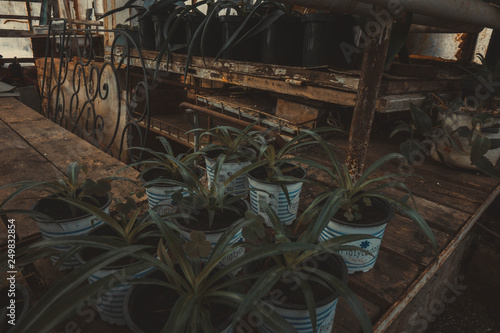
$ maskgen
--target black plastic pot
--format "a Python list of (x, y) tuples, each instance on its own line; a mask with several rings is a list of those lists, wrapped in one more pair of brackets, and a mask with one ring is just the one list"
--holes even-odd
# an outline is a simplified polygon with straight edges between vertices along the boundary
[[(254, 62), (261, 62), (261, 56), (260, 33), (243, 41), (242, 42), (227, 49), (223, 52), (222, 57), (224, 59), (236, 60)], [(228, 40), (243, 23), (246, 18), (242, 16), (230, 15), (218, 16), (222, 26), (222, 46)], [(256, 20), (250, 20), (236, 39), (236, 41), (247, 32), (250, 28), (256, 24)]]
[(167, 16), (161, 15), (152, 15), (151, 18), (153, 22), (154, 26), (155, 36), (154, 34), (155, 42), (155, 48), (158, 52), (160, 50), (165, 41), (164, 33), (164, 29), (165, 23), (167, 19)]
[(303, 35), (303, 28), (300, 21), (300, 18), (283, 15), (270, 26), (268, 30), (264, 31), (262, 35), (262, 63), (291, 66), (301, 66)]
[[(202, 32), (197, 36), (196, 40), (193, 41), (195, 33), (198, 28), (202, 23), (205, 18), (205, 16), (193, 14), (185, 15), (186, 38), (188, 45), (193, 44), (192, 53), (193, 56), (202, 56), (201, 47), (202, 39), (201, 41)], [(206, 38), (204, 42), (204, 57), (215, 57), (220, 49), (222, 40), (221, 39), (221, 30), (220, 23), (216, 20), (212, 20), (209, 24), (207, 28), (206, 34)]]
[[(140, 39), (141, 41), (141, 48), (147, 50), (155, 50), (155, 28), (154, 23), (149, 15), (139, 20)], [(141, 15), (145, 13), (146, 9), (142, 8), (138, 10)]]
[(344, 55), (341, 49), (340, 44), (344, 42), (350, 45), (354, 45), (354, 35), (353, 30), (355, 23), (354, 19), (350, 16), (330, 13), (313, 13), (303, 15), (302, 20), (304, 32), (303, 38), (302, 63), (303, 67), (311, 67), (327, 65), (339, 68), (349, 68), (350, 64)]

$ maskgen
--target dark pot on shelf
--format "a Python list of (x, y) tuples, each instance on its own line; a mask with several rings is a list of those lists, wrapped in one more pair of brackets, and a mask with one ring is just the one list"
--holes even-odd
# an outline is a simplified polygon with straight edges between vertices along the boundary
[(350, 68), (351, 65), (344, 55), (341, 48), (341, 43), (346, 43), (350, 45), (354, 45), (354, 34), (353, 29), (355, 25), (355, 21), (351, 16), (331, 13), (311, 13), (302, 16), (302, 20), (304, 32), (303, 38), (302, 63), (303, 67), (311, 67), (328, 65), (333, 67), (342, 68)]
[(300, 18), (283, 15), (270, 26), (262, 35), (262, 63), (291, 66), (301, 66), (303, 35), (303, 28), (300, 21)]
[[(163, 30), (164, 40), (168, 39), (170, 34), (173, 34), (170, 38), (170, 48), (172, 52), (185, 54), (187, 51), (186, 30), (182, 24), (178, 25), (175, 30), (172, 30), (175, 20), (169, 24), (163, 24)], [(161, 45), (160, 48), (161, 50)]]
[[(260, 33), (247, 39), (236, 45), (230, 47), (224, 51), (221, 58), (225, 59), (254, 62), (260, 62), (261, 58), (260, 49), (261, 51), (260, 40)], [(233, 15), (218, 16), (222, 26), (222, 45), (232, 36), (245, 20), (245, 17)], [(236, 41), (248, 31), (252, 27), (257, 23), (256, 20), (251, 19), (236, 39)]]
[[(139, 20), (140, 39), (141, 41), (141, 48), (145, 50), (155, 50), (155, 28), (154, 23), (150, 15), (148, 15)], [(137, 10), (142, 16), (146, 11), (146, 9), (142, 8)]]
[(153, 22), (154, 26), (155, 36), (154, 34), (155, 42), (155, 48), (158, 52), (160, 50), (165, 41), (164, 33), (164, 29), (165, 23), (167, 19), (167, 16), (161, 15), (152, 15), (151, 18)]
[[(186, 38), (188, 46), (192, 43), (192, 56), (202, 56), (201, 47), (202, 42), (201, 38), (202, 36), (202, 32), (198, 35), (194, 41), (193, 40), (195, 33), (198, 28), (202, 23), (205, 18), (205, 16), (193, 14), (185, 15)], [(221, 46), (221, 32), (220, 23), (216, 20), (212, 20), (209, 24), (207, 28), (205, 41), (203, 41), (204, 45), (204, 57), (212, 57), (212, 58), (216, 56)]]

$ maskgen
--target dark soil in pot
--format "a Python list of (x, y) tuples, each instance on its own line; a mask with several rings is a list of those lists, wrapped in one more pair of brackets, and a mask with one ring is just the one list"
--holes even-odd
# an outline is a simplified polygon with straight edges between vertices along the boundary
[[(73, 219), (82, 218), (90, 215), (89, 213), (78, 208), (74, 207), (67, 203), (57, 199), (51, 196), (45, 197), (36, 202), (32, 208), (34, 211), (42, 213), (52, 218), (58, 222), (62, 222)], [(91, 198), (86, 197), (81, 200), (84, 202), (93, 205), (97, 207), (102, 208), (109, 204), (111, 200), (108, 196), (104, 197), (99, 197), (95, 196)], [(36, 219), (42, 221), (42, 220)]]
[[(136, 327), (146, 333), (153, 333), (160, 332), (167, 321), (171, 310), (179, 296), (173, 290), (163, 286), (151, 285), (142, 285), (138, 284), (132, 290), (128, 296), (129, 318)], [(224, 329), (230, 324), (232, 309), (222, 305), (218, 304), (210, 310), (213, 327), (217, 327), (219, 332)], [(164, 273), (156, 271), (146, 277), (166, 281)]]
[(193, 230), (197, 230), (205, 232), (220, 232), (229, 227), (229, 226), (243, 217), (247, 208), (245, 201), (240, 201), (233, 206), (238, 209), (238, 213), (231, 210), (226, 209), (215, 214), (211, 227), (209, 227), (209, 215), (207, 209), (193, 207), (191, 214), (196, 220), (177, 221), (180, 227), (186, 231)]
[(377, 198), (370, 198), (371, 202), (371, 206), (367, 206), (362, 200), (357, 203), (360, 207), (360, 212), (362, 216), (361, 220), (348, 221), (344, 215), (346, 211), (342, 209), (338, 211), (334, 218), (335, 222), (352, 226), (362, 225), (365, 226), (376, 226), (384, 224), (389, 222), (394, 216), (394, 212), (392, 207), (387, 201)]
[(268, 30), (264, 31), (262, 35), (262, 62), (268, 64), (274, 64), (290, 66), (300, 66), (302, 58), (303, 28), (300, 21), (300, 18), (283, 15), (270, 26)]
[[(107, 252), (107, 250), (98, 248), (84, 248), (79, 255), (81, 259), (85, 262), (87, 262), (93, 258), (103, 254)], [(155, 254), (157, 250), (158, 243), (160, 238), (159, 234), (157, 237), (152, 236), (137, 241), (134, 245), (149, 245), (153, 247), (150, 249), (145, 250), (151, 254)], [(114, 230), (107, 225), (103, 225), (91, 231), (88, 235), (97, 236), (118, 236)], [(124, 266), (135, 263), (136, 259), (129, 257), (125, 257), (118, 260), (107, 266), (103, 269), (120, 269)], [(147, 231), (152, 231), (156, 230), (155, 226), (150, 226)]]
[[(305, 169), (294, 164), (286, 163), (279, 167), (284, 176), (293, 177), (300, 179), (306, 178), (306, 173)], [(267, 183), (274, 183), (268, 179), (267, 169), (264, 167), (260, 167), (253, 170), (248, 173), (249, 177), (253, 178), (259, 181)]]

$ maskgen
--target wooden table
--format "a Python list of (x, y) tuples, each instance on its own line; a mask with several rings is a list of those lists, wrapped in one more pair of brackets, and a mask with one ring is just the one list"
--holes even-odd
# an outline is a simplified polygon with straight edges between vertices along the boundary
[[(349, 285), (359, 296), (372, 320), (376, 332), (408, 332), (417, 331), (439, 311), (438, 306), (444, 305), (453, 298), (454, 293), (460, 293), (459, 268), (471, 235), (471, 229), (483, 212), (500, 192), (499, 181), (476, 173), (450, 169), (428, 159), (418, 167), (404, 181), (415, 196), (419, 210), (436, 234), (440, 254), (435, 258), (429, 243), (418, 228), (408, 219), (399, 215), (388, 226), (385, 233), (381, 251), (375, 268), (366, 273), (357, 273), (350, 276)], [(0, 164), (2, 168), (0, 175), (0, 185), (8, 184), (21, 180), (57, 179), (64, 176), (67, 165), (74, 160), (86, 163), (93, 179), (112, 175), (125, 165), (33, 111), (13, 98), (2, 98), (0, 102)], [(30, 283), (43, 283), (44, 287), (37, 286), (37, 291), (42, 292), (55, 282), (63, 273), (53, 271), (49, 260), (37, 262), (34, 268), (23, 273)], [(347, 306), (341, 300), (336, 316), (335, 333), (359, 332), (359, 326)], [(84, 332), (129, 332), (126, 328), (109, 325), (97, 319), (86, 322), (85, 316), (73, 319)], [(38, 228), (31, 219), (18, 217), (16, 221), (19, 243), (29, 243), (39, 237)], [(398, 150), (395, 145), (373, 140), (367, 155), (369, 164), (384, 155)], [(341, 156), (347, 144), (345, 139), (330, 140)], [(308, 203), (315, 194), (306, 186), (303, 196), (303, 205)], [(5, 225), (0, 222), (0, 249), (5, 246)], [(28, 207), (33, 203), (34, 199), (21, 198), (14, 204)], [(381, 172), (396, 171), (400, 166), (397, 162), (386, 166)], [(124, 185), (113, 189), (120, 194), (125, 194), (131, 189)], [(318, 150), (308, 153), (314, 158), (323, 158)], [(135, 178), (137, 173), (130, 169), (124, 176)], [(10, 191), (4, 189), (0, 194), (0, 199), (4, 198)]]

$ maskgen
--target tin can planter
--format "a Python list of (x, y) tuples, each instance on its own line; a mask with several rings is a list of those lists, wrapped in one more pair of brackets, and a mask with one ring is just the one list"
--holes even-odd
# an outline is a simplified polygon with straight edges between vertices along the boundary
[(365, 234), (371, 235), (377, 237), (348, 243), (345, 244), (357, 246), (371, 254), (368, 254), (359, 250), (355, 250), (339, 251), (346, 264), (349, 275), (359, 271), (366, 272), (373, 268), (376, 262), (381, 244), (383, 235), (387, 224), (394, 216), (394, 212), (392, 207), (387, 201), (377, 198), (371, 198), (372, 205), (387, 213), (386, 217), (378, 222), (367, 224), (341, 221), (337, 219), (332, 219), (327, 226), (322, 232), (319, 240), (324, 241), (336, 237), (344, 235)]
[[(175, 203), (172, 199), (172, 195), (177, 192), (184, 189), (180, 186), (169, 186), (167, 185), (163, 186), (157, 185), (146, 187), (146, 193), (148, 201), (148, 205), (150, 209), (155, 208), (156, 212), (161, 216), (171, 211)], [(140, 181), (143, 183), (159, 178), (157, 175), (159, 169), (152, 169), (144, 174)], [(183, 196), (189, 196), (188, 192), (186, 190), (182, 191)]]
[[(128, 283), (124, 283), (106, 291), (104, 294), (102, 294), (95, 305), (95, 307), (99, 314), (101, 319), (111, 324), (120, 325), (126, 325), (124, 310), (125, 298), (132, 285)], [(117, 274), (117, 278), (119, 278), (121, 269), (126, 267), (124, 266), (120, 267), (103, 269), (92, 274), (88, 279), (89, 283), (92, 283), (109, 275), (113, 274)], [(143, 271), (133, 276), (133, 278), (138, 278), (148, 273), (152, 268)]]
[[(125, 325), (124, 304), (125, 298), (132, 285), (125, 282), (112, 288), (99, 293), (99, 296), (94, 306), (100, 315), (101, 319), (111, 324), (120, 325)], [(95, 282), (109, 275), (115, 274), (117, 281), (123, 278), (121, 270), (135, 264), (126, 259), (126, 263), (114, 263), (92, 273), (88, 278), (89, 283)], [(96, 249), (87, 248), (77, 255), (78, 260), (83, 264), (98, 253), (103, 253), (99, 249), (95, 254)], [(115, 231), (106, 225), (92, 231), (92, 235), (106, 236), (107, 235), (113, 235)], [(132, 276), (132, 278), (139, 278), (145, 275), (149, 272), (153, 270), (153, 266), (140, 272)], [(152, 243), (157, 243), (157, 239), (153, 239)]]
[[(274, 310), (285, 319), (300, 333), (313, 332), (313, 328), (308, 309), (306, 304), (293, 304), (273, 302), (266, 300)], [(316, 313), (316, 319), (317, 327), (316, 332), (332, 332), (336, 309), (340, 293), (336, 291), (330, 294), (319, 296), (315, 295), (317, 300)], [(338, 273), (336, 275), (340, 281), (346, 284), (348, 277), (346, 265), (340, 256), (331, 254), (328, 258), (327, 264)], [(259, 327), (259, 332), (266, 333), (273, 333), (273, 330), (264, 324)], [(284, 295), (289, 295), (285, 289)]]
[[(236, 223), (240, 219), (227, 218), (227, 228), (219, 228), (215, 230), (199, 230), (205, 234), (207, 241), (211, 242), (212, 249), (223, 234), (231, 224)], [(219, 263), (220, 266), (225, 266), (240, 257), (245, 253), (245, 248), (242, 246), (236, 248), (231, 252), (226, 255)], [(176, 220), (175, 222), (177, 226), (181, 229), (180, 236), (186, 241), (191, 241), (190, 235), (192, 231), (197, 229), (192, 229)], [(230, 245), (245, 241), (242, 235), (242, 229), (239, 229), (233, 237), (229, 243)], [(248, 209), (248, 205), (245, 201), (241, 200), (239, 203), (239, 208), (243, 214)], [(202, 262), (206, 262), (209, 258), (200, 258)], [(232, 273), (237, 273), (237, 271)]]
[[(440, 115), (440, 119), (443, 121), (442, 126), (445, 133), (454, 133), (434, 141), (432, 145), (430, 155), (435, 161), (443, 163), (451, 167), (472, 170), (477, 170), (477, 167), (471, 163), (471, 153), (472, 147), (467, 137), (460, 137), (457, 131), (458, 128), (466, 126), (472, 131), (472, 115), (457, 112), (448, 114), (444, 116)], [(481, 135), (492, 140), (500, 140), (500, 128), (496, 127), (486, 127), (481, 130)], [(484, 155), (494, 166), (500, 158), (500, 148), (495, 149), (491, 149)], [(476, 131), (472, 136), (472, 142), (478, 136)], [(500, 119), (496, 119), (493, 124), (497, 125), (500, 124)], [(453, 140), (457, 143), (454, 147), (448, 140)], [(461, 146), (463, 150), (456, 149), (457, 146)]]
[[(223, 182), (233, 174), (252, 163), (248, 160), (243, 161), (234, 161), (224, 162), (220, 168), (217, 181), (219, 182)], [(248, 179), (246, 175), (241, 175), (226, 187), (226, 192), (230, 192), (234, 191), (243, 190), (234, 194), (241, 195), (245, 194), (244, 189), (248, 189)], [(217, 161), (216, 157), (210, 156), (205, 157), (206, 166), (206, 170), (208, 185), (210, 187), (215, 177), (215, 166)], [(249, 150), (249, 156), (255, 155), (255, 151)]]
[[(130, 289), (126, 296), (124, 306), (124, 311), (127, 325), (133, 333), (157, 333), (161, 332), (169, 317), (169, 311), (173, 306), (178, 297), (172, 290), (163, 286), (150, 284), (137, 284)], [(233, 329), (231, 325), (231, 315), (215, 327), (215, 332), (226, 333), (232, 333)], [(147, 278), (150, 278), (167, 281), (163, 272), (157, 271), (148, 273)]]
[[(264, 208), (258, 203), (262, 200), (268, 204), (277, 214), (281, 222), (289, 226), (296, 219), (300, 199), (300, 195), (303, 183), (299, 181), (294, 183), (290, 183), (284, 184), (289, 196), (290, 202), (287, 199), (281, 185), (262, 180), (262, 169), (258, 168), (250, 171), (248, 175), (250, 191), (250, 208), (253, 213), (261, 215), (268, 226), (272, 226), (269, 216), (265, 213)], [(293, 170), (293, 176), (297, 178), (305, 178), (307, 172), (302, 167), (298, 167)]]
[[(103, 224), (103, 220), (99, 220), (94, 216), (86, 214), (81, 217), (61, 220), (57, 220), (54, 222), (41, 220), (40, 218), (33, 218), (37, 223), (43, 238), (45, 239), (49, 239), (66, 236), (76, 236), (88, 234), (90, 232), (94, 229)], [(74, 256), (73, 256), (60, 265), (59, 270), (68, 270), (77, 267), (81, 265), (80, 261)], [(104, 204), (99, 208), (109, 214), (109, 207), (112, 200), (108, 197), (102, 200)], [(41, 210), (40, 206), (45, 204), (43, 199), (36, 202), (32, 208), (32, 210), (39, 211)], [(63, 252), (67, 251), (72, 247), (66, 246), (58, 246), (52, 248)], [(60, 259), (61, 255), (52, 255), (50, 258), (54, 264)], [(55, 202), (57, 200), (50, 200)]]

